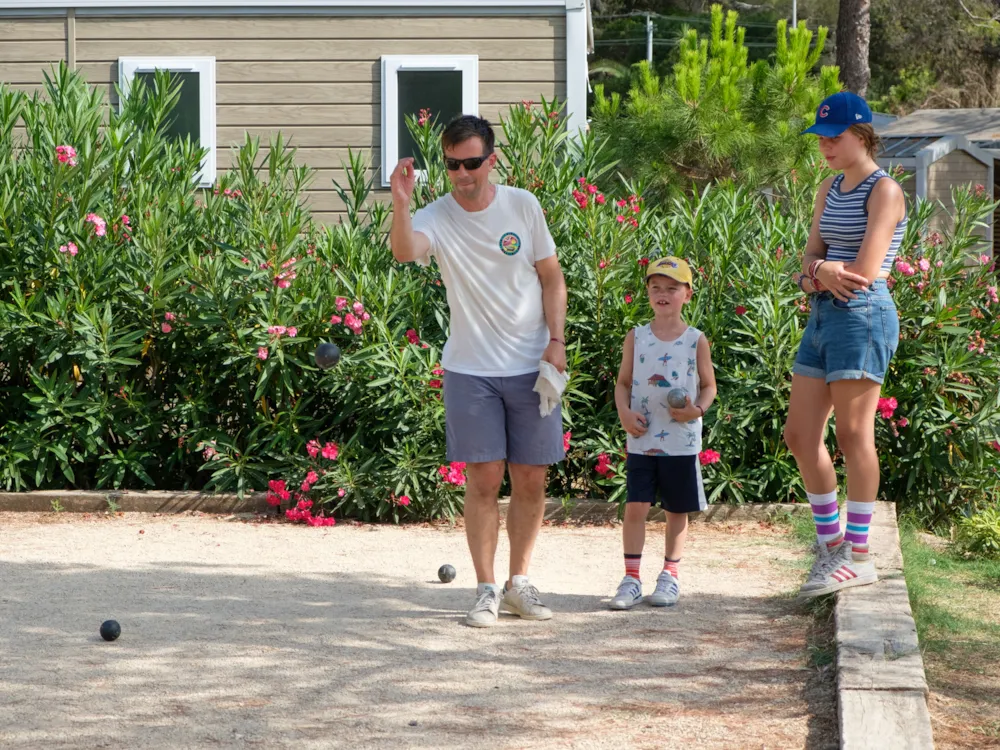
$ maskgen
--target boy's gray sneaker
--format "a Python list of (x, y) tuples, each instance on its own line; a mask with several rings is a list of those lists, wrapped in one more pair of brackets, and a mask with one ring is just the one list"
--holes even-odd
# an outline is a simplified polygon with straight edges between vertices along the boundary
[(627, 610), (631, 608), (642, 601), (641, 581), (631, 576), (626, 575), (619, 584), (616, 594), (612, 599), (609, 606), (614, 610)]
[(657, 607), (670, 606), (676, 603), (679, 597), (679, 583), (669, 571), (665, 570), (658, 575), (656, 586), (653, 593), (649, 599), (651, 605)]

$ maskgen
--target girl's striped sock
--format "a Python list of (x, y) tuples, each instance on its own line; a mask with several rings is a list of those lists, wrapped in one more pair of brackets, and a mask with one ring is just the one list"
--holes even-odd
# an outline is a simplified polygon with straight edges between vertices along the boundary
[(625, 572), (627, 576), (630, 576), (640, 581), (640, 572), (641, 554), (635, 555), (625, 554)]
[(839, 516), (839, 509), (837, 501), (837, 491), (823, 494), (807, 493), (817, 531), (818, 540), (831, 549), (839, 546), (843, 538), (843, 534), (841, 530)]
[(860, 502), (847, 500), (847, 515), (846, 532), (844, 539), (852, 545), (853, 559), (857, 561), (867, 561), (869, 553), (868, 537), (870, 525), (874, 509), (874, 502)]
[(676, 560), (672, 560), (668, 558), (665, 558), (664, 566), (663, 570), (669, 572), (675, 579), (679, 580), (678, 566), (679, 566), (680, 559)]

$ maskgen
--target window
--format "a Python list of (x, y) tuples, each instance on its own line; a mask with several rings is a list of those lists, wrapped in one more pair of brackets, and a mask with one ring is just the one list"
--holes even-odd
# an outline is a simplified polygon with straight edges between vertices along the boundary
[(180, 81), (181, 91), (179, 100), (174, 110), (174, 116), (167, 128), (167, 135), (178, 138), (189, 137), (203, 148), (207, 149), (198, 178), (200, 187), (209, 187), (214, 184), (216, 176), (216, 84), (215, 57), (128, 57), (119, 59), (119, 82), (123, 96), (127, 97), (134, 80), (138, 79), (148, 86), (152, 86), (155, 70), (168, 70)]
[(421, 109), (429, 109), (441, 124), (445, 124), (456, 116), (463, 114), (478, 114), (478, 57), (474, 55), (450, 56), (382, 56), (382, 185), (389, 186), (389, 177), (399, 159), (416, 155), (416, 146), (405, 124), (406, 115), (418, 115)]

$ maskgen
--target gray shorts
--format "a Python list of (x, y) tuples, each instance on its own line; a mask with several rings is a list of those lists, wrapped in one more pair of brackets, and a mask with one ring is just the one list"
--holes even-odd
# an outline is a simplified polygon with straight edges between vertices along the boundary
[(444, 400), (446, 415), (447, 459), (455, 462), (478, 463), (506, 460), (510, 463), (528, 465), (550, 465), (564, 460), (561, 411), (559, 407), (543, 419), (539, 413), (540, 397), (533, 389), (538, 373), (506, 377), (485, 377), (447, 372), (444, 376)]

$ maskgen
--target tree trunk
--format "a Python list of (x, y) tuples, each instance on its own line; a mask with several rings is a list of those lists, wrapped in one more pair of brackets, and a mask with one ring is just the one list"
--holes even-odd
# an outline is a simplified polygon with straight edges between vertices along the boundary
[(870, 80), (869, 53), (870, 37), (870, 14), (871, 0), (840, 0), (836, 37), (836, 61), (840, 69), (840, 78), (846, 89), (864, 97)]

